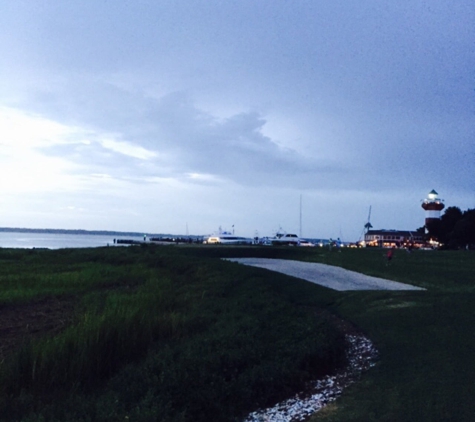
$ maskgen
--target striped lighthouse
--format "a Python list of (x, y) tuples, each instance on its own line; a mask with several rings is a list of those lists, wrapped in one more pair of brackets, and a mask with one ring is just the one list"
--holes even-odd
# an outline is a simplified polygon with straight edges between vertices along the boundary
[(428, 195), (427, 199), (424, 199), (421, 206), (425, 211), (425, 225), (427, 229), (430, 233), (436, 230), (436, 228), (440, 221), (440, 213), (442, 209), (444, 209), (445, 205), (442, 200), (438, 197), (438, 193), (433, 189)]

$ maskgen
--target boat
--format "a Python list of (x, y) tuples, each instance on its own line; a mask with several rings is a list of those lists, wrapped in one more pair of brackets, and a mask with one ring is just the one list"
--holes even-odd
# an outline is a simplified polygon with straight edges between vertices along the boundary
[(300, 239), (298, 235), (290, 233), (282, 233), (278, 232), (275, 236), (275, 237), (271, 239), (271, 244), (274, 245), (287, 245), (298, 246), (300, 243)]
[(253, 239), (240, 236), (235, 236), (233, 228), (233, 233), (223, 230), (220, 226), (218, 232), (219, 233), (208, 236), (203, 242), (205, 244), (242, 245), (249, 245), (253, 243)]
[(315, 243), (311, 242), (310, 240), (304, 239), (300, 239), (299, 246), (306, 247), (314, 247), (316, 246)]
[(249, 245), (253, 243), (253, 240), (250, 238), (242, 237), (231, 234), (226, 234), (221, 234), (210, 236), (204, 240), (203, 244), (207, 244), (240, 245)]

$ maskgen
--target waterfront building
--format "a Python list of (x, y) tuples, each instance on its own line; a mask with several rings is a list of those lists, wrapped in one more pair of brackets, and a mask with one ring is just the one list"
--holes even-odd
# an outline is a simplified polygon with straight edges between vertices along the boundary
[(424, 244), (423, 234), (414, 231), (402, 230), (368, 230), (365, 236), (365, 242), (366, 246), (381, 247), (411, 247), (418, 248), (423, 246)]

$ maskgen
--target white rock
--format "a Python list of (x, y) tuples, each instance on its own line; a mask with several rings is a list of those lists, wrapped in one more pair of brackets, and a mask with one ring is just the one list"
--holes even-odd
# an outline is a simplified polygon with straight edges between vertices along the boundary
[(314, 393), (307, 398), (301, 399), (301, 393), (270, 408), (250, 413), (243, 422), (288, 422), (303, 421), (326, 405), (340, 396), (344, 388), (354, 383), (356, 378), (364, 371), (375, 365), (375, 360), (377, 356), (377, 352), (370, 340), (363, 336), (351, 335), (347, 335), (346, 338), (350, 346), (347, 352), (348, 364), (347, 366), (335, 374), (313, 382), (313, 389)]

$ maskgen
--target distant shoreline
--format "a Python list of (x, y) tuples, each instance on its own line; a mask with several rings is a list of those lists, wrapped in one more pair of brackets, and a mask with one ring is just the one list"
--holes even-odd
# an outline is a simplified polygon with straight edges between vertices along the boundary
[[(145, 233), (141, 232), (122, 232), (118, 231), (96, 230), (70, 229), (42, 229), (22, 228), (0, 227), (0, 232), (4, 232), (29, 233), (38, 233), (61, 234), (91, 235), (124, 236), (132, 236), (143, 237)], [(168, 234), (158, 234), (146, 233), (147, 237), (162, 236), (173, 236)], [(195, 236), (187, 236), (190, 237), (197, 237)]]
[[(126, 236), (143, 238), (145, 234), (149, 239), (153, 237), (158, 238), (170, 238), (174, 239), (178, 238), (183, 239), (201, 239), (209, 235), (189, 235), (165, 233), (149, 233), (124, 231), (96, 230), (74, 229), (61, 229), (39, 228), (4, 227), (0, 227), (0, 233), (25, 233), (48, 234), (58, 234), (81, 235), (90, 235), (105, 236), (120, 237), (118, 236), (126, 237)], [(329, 239), (317, 238), (305, 238), (311, 241), (328, 243)]]

